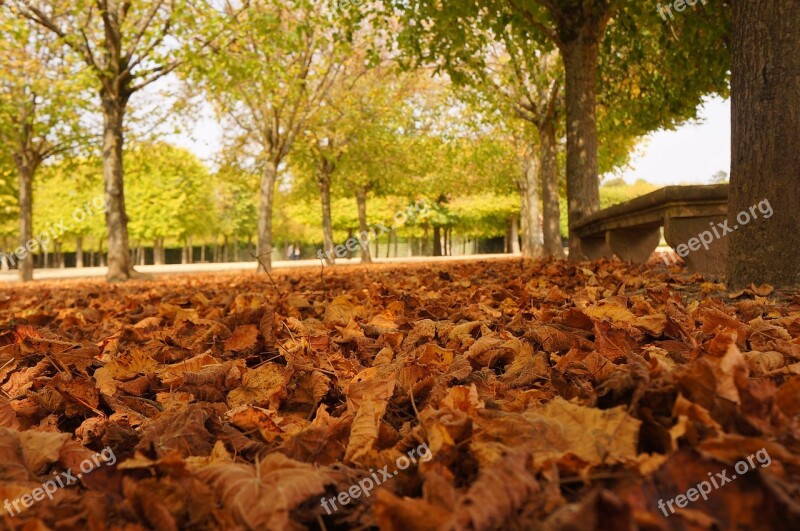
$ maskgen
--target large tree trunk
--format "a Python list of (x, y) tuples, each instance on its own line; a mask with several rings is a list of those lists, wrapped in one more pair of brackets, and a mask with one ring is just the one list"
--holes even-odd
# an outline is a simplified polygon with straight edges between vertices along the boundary
[(549, 121), (540, 128), (541, 143), (540, 148), (540, 176), (543, 204), (543, 243), (545, 255), (560, 258), (565, 258), (560, 231), (560, 208), (558, 186), (558, 175), (556, 129), (555, 123)]
[[(359, 188), (356, 194), (360, 235), (369, 234), (369, 229), (367, 221), (366, 204), (366, 199), (367, 191), (363, 188)], [(367, 264), (372, 263), (369, 246), (369, 241), (364, 242), (362, 241), (362, 246), (361, 263)]]
[(257, 252), (259, 263), (257, 270), (258, 272), (271, 271), (272, 259), (272, 217), (274, 190), (277, 174), (278, 162), (272, 160), (268, 160), (265, 165), (260, 186), (260, 195), (258, 219), (258, 243)]
[[(19, 244), (24, 250), (28, 242), (32, 240), (33, 235), (32, 214), (32, 185), (34, 169), (27, 161), (18, 161), (19, 185), (19, 202), (20, 212), (19, 219), (20, 225)], [(14, 259), (18, 261), (19, 279), (22, 281), (31, 281), (33, 278), (34, 255), (25, 256), (24, 260), (18, 256)]]
[(530, 156), (523, 161), (522, 168), (522, 178), (517, 182), (520, 193), (522, 226), (522, 246), (521, 251), (523, 256), (531, 258), (541, 256), (542, 250), (540, 242), (541, 228), (539, 201), (539, 178), (537, 170), (537, 162), (534, 157)]
[(334, 244), (332, 226), (331, 203), (331, 177), (333, 169), (330, 164), (323, 162), (319, 168), (318, 181), (322, 210), (323, 240), (323, 254), (330, 258), (331, 262), (335, 260), (335, 255), (333, 254)]
[(117, 95), (101, 94), (104, 121), (103, 144), (103, 170), (107, 208), (106, 213), (106, 222), (108, 237), (108, 267), (107, 280), (112, 281), (123, 281), (136, 276), (131, 263), (127, 226), (128, 221), (125, 208), (123, 177), (123, 123), (127, 99)]
[(800, 287), (800, 209), (798, 205), (798, 169), (800, 165), (800, 3), (796, 0), (738, 0), (733, 3), (732, 118), (732, 159), (728, 215), (730, 228), (737, 228), (730, 236), (727, 272), (729, 285), (734, 289), (751, 284), (767, 283), (780, 287)]
[[(602, 32), (587, 28), (581, 30), (576, 30), (574, 38), (562, 44), (561, 48), (565, 69), (565, 86), (567, 133), (567, 190), (569, 221), (570, 225), (599, 210), (599, 189), (597, 151), (598, 147), (596, 113), (597, 65), (600, 36)], [(569, 246), (571, 260), (582, 260), (584, 256), (580, 249), (580, 239), (570, 231)]]

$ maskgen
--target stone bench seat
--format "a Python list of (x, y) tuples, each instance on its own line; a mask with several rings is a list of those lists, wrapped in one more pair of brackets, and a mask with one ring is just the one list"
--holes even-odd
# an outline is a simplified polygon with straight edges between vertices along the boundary
[(615, 255), (624, 260), (639, 263), (646, 262), (658, 246), (663, 226), (665, 240), (674, 250), (682, 245), (680, 254), (690, 271), (716, 276), (724, 273), (728, 247), (727, 237), (716, 238), (705, 248), (687, 250), (689, 241), (727, 219), (728, 205), (728, 184), (714, 185), (669, 186), (634, 199), (602, 210), (574, 224), (571, 229), (580, 239), (582, 250), (587, 257), (594, 259)]

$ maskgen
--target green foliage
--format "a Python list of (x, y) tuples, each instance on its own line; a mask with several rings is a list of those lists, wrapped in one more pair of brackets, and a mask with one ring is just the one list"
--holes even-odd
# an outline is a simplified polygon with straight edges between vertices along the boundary
[(131, 218), (128, 227), (131, 240), (150, 242), (157, 238), (183, 240), (191, 236), (208, 236), (219, 221), (214, 206), (213, 192), (216, 188), (207, 168), (197, 157), (187, 150), (162, 143), (152, 144), (138, 143), (128, 148), (124, 154), (127, 180), (126, 200)]
[[(97, 158), (91, 158), (76, 158), (45, 165), (41, 168), (40, 177), (34, 184), (33, 218), (35, 235), (54, 229), (58, 232), (66, 228), (66, 232), (60, 235), (59, 240), (67, 244), (65, 249), (70, 248), (75, 237), (87, 237), (99, 240), (105, 237), (105, 222), (102, 204), (103, 194), (102, 161)], [(76, 211), (85, 213), (76, 215)]]

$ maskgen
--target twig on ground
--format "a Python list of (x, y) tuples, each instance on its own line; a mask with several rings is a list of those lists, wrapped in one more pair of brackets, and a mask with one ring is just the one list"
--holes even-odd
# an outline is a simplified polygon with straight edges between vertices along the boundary
[(250, 252), (251, 257), (255, 258), (267, 274), (273, 285), (275, 289), (280, 296), (283, 296), (283, 293), (278, 286), (271, 275), (269, 269), (262, 261), (260, 257)]

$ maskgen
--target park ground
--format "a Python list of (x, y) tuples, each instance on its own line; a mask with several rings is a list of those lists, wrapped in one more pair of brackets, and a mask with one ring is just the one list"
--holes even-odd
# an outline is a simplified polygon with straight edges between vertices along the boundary
[[(109, 284), (96, 279), (60, 279), (0, 287), (0, 503), (9, 502), (0, 513), (5, 529), (297, 529), (301, 528), (470, 529), (789, 529), (800, 521), (797, 487), (800, 467), (800, 296), (764, 285), (737, 291), (653, 261), (643, 267), (616, 262), (530, 261), (516, 258), (276, 269), (270, 277), (242, 271), (159, 276), (156, 280)], [(79, 478), (36, 501), (36, 492), (55, 476), (81, 471)]]

